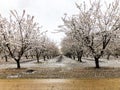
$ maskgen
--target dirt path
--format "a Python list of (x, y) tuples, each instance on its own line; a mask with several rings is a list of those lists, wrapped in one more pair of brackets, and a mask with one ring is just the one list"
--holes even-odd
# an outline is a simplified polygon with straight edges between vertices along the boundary
[(3, 80), (4, 79), (0, 80), (0, 90), (120, 90), (120, 79), (87, 79), (89, 80), (83, 79), (80, 80), (76, 79), (23, 79)]

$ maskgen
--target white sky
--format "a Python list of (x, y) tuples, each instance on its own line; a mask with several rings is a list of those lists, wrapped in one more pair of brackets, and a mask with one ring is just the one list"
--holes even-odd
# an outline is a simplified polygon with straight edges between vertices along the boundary
[[(63, 14), (66, 13), (69, 15), (72, 15), (78, 12), (78, 10), (75, 5), (75, 1), (76, 2), (82, 3), (83, 1), (84, 0), (0, 0), (0, 14), (1, 12), (2, 16), (6, 16), (10, 14), (9, 10), (14, 10), (14, 9), (18, 11), (22, 12), (23, 9), (25, 9), (28, 14), (35, 16), (36, 20), (36, 22), (38, 22), (41, 27), (42, 25), (44, 30), (48, 30), (48, 37), (55, 41), (59, 46), (59, 44), (61, 40), (64, 36), (64, 34), (62, 33), (52, 33), (50, 32), (54, 32), (55, 29), (57, 29), (57, 26), (62, 24), (62, 22), (61, 17), (65, 15)], [(90, 0), (86, 0), (84, 1), (89, 1)], [(100, 0), (102, 1), (104, 0)], [(109, 1), (107, 0), (105, 0), (107, 1)], [(109, 0), (110, 1), (112, 0)]]

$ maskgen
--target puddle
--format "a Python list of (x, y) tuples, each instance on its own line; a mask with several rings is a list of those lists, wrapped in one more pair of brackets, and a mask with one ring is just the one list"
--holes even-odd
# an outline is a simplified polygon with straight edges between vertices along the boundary
[(16, 75), (8, 75), (7, 78), (8, 79), (18, 78), (22, 76), (18, 74), (14, 74)]

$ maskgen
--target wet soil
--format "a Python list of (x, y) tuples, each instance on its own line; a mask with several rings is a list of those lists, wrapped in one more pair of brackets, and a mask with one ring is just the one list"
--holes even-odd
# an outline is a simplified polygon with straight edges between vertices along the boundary
[(0, 80), (0, 90), (120, 90), (120, 79), (13, 79), (3, 80), (4, 79)]

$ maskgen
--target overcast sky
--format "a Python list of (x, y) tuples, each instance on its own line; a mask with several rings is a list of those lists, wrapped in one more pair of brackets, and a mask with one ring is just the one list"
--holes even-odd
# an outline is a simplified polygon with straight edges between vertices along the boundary
[[(9, 10), (14, 10), (14, 9), (20, 12), (22, 12), (23, 9), (26, 10), (27, 13), (31, 15), (35, 16), (36, 20), (39, 24), (41, 27), (42, 25), (44, 30), (48, 30), (48, 34), (47, 35), (53, 40), (57, 43), (59, 44), (61, 40), (64, 36), (64, 34), (60, 33), (52, 33), (56, 28), (57, 30), (58, 25), (61, 25), (62, 23), (61, 17), (64, 16), (64, 13), (68, 13), (66, 14), (70, 15), (74, 14), (78, 12), (78, 10), (75, 5), (75, 1), (76, 2), (82, 3), (83, 1), (84, 0), (0, 0), (0, 14), (1, 12), (2, 16), (6, 16), (10, 14)], [(86, 0), (84, 1), (89, 1), (90, 0)], [(109, 0), (105, 0), (107, 1)]]

